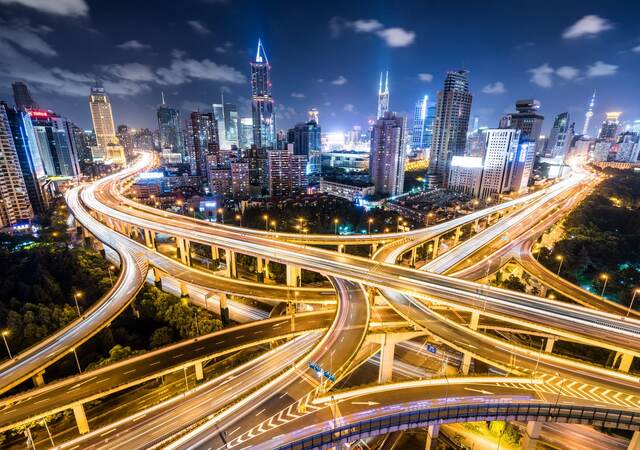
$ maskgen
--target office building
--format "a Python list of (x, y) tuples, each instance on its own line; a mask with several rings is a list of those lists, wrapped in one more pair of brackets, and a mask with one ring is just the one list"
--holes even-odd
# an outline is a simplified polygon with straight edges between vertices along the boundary
[(289, 130), (287, 136), (287, 144), (293, 144), (294, 154), (307, 156), (307, 165), (306, 174), (313, 178), (317, 178), (321, 172), (321, 127), (314, 121), (310, 121), (306, 123), (299, 123)]
[(536, 142), (529, 137), (523, 135), (522, 131), (521, 131), (515, 155), (513, 157), (512, 161), (508, 161), (508, 164), (512, 164), (509, 187), (509, 191), (514, 192), (521, 192), (527, 189), (533, 169), (536, 151)]
[(449, 189), (467, 194), (473, 197), (477, 197), (479, 195), (483, 169), (483, 158), (479, 156), (454, 156), (450, 164)]
[(308, 111), (308, 121), (310, 122), (312, 121), (319, 125), (319, 111), (317, 108), (313, 107)]
[(572, 129), (569, 121), (570, 117), (568, 112), (564, 112), (557, 115), (554, 121), (553, 127), (551, 129), (547, 143), (546, 154), (547, 155), (553, 158), (564, 158), (566, 154), (573, 137)]
[(323, 168), (337, 169), (341, 169), (346, 172), (366, 172), (369, 167), (369, 152), (348, 150), (323, 152), (321, 158)]
[(236, 105), (229, 103), (223, 103), (223, 111), (225, 130), (225, 137), (227, 144), (230, 148), (234, 146), (239, 148), (239, 136), (238, 123), (239, 119)]
[(98, 158), (102, 157), (104, 160), (123, 165), (126, 164), (126, 160), (123, 147), (120, 144), (117, 138), (116, 133), (110, 100), (104, 89), (100, 86), (92, 87), (89, 99), (89, 103), (93, 126), (98, 148), (94, 153)]
[(45, 212), (48, 208), (48, 201), (44, 191), (44, 186), (46, 182), (46, 177), (30, 116), (23, 110), (11, 107), (4, 102), (0, 102), (0, 107), (3, 107), (10, 127), (11, 134), (30, 203), (34, 213), (41, 214)]
[(385, 113), (389, 111), (389, 94), (390, 96), (388, 85), (388, 70), (385, 76), (384, 90), (382, 85), (383, 77), (383, 73), (380, 74), (380, 78), (378, 95), (377, 114), (376, 118), (381, 118)]
[(253, 122), (252, 118), (249, 117), (240, 119), (239, 136), (239, 147), (242, 149), (248, 149), (254, 144), (253, 139)]
[(31, 119), (45, 174), (50, 177), (68, 177), (77, 178), (81, 173), (79, 168), (78, 157), (72, 133), (72, 128), (65, 118), (59, 116), (52, 111), (32, 109), (28, 111)]
[(602, 124), (600, 130), (598, 137), (599, 139), (606, 140), (611, 142), (615, 142), (615, 141), (620, 123), (621, 112), (606, 112), (605, 119)]
[(264, 47), (259, 39), (255, 61), (251, 62), (252, 111), (253, 127), (253, 144), (259, 148), (274, 148), (275, 142), (275, 128), (274, 101), (271, 92), (271, 66), (268, 61)]
[(307, 159), (306, 155), (296, 155), (294, 152), (294, 144), (288, 144), (286, 149), (282, 150), (272, 150), (267, 152), (268, 162), (268, 177), (269, 195), (272, 197), (281, 198), (290, 197), (298, 194), (304, 192), (308, 184), (308, 179), (306, 171), (307, 165)]
[(625, 132), (618, 135), (617, 152), (615, 157), (615, 161), (634, 163), (638, 162), (638, 155), (640, 151), (640, 134), (635, 132)]
[(424, 95), (415, 105), (413, 126), (412, 131), (412, 135), (411, 148), (415, 154), (425, 153), (432, 145), (433, 127), (433, 123), (435, 118), (435, 107), (428, 107), (428, 96)]
[(371, 181), (374, 185), (376, 195), (393, 196), (403, 193), (404, 184), (405, 144), (406, 118), (396, 116), (395, 113), (387, 112), (377, 120), (372, 129), (369, 167)]
[(192, 170), (192, 174), (199, 176), (205, 181), (208, 177), (208, 157), (217, 154), (220, 148), (219, 145), (218, 128), (216, 119), (212, 113), (196, 112), (191, 112), (189, 121), (187, 123), (187, 132), (189, 141), (190, 159)]
[(249, 164), (249, 179), (253, 194), (260, 195), (268, 193), (269, 187), (269, 172), (268, 157), (266, 149), (258, 148), (254, 145), (245, 152), (245, 158)]
[(160, 147), (162, 151), (169, 149), (171, 153), (178, 153), (182, 155), (184, 162), (187, 156), (181, 124), (180, 113), (178, 109), (170, 107), (165, 103), (164, 95), (162, 92), (162, 102), (157, 111), (158, 126), (160, 142)]
[(596, 93), (594, 89), (594, 91), (592, 97), (590, 101), (588, 109), (585, 114), (585, 119), (582, 131), (582, 135), (588, 137), (589, 135), (589, 128), (591, 119), (593, 115), (593, 111), (595, 104), (595, 97)]
[(4, 104), (0, 104), (0, 227), (14, 226), (22, 222), (31, 220), (33, 217), (33, 210), (30, 202), (27, 188), (22, 174), (22, 170), (15, 145), (10, 124), (6, 112)]
[(464, 156), (467, 132), (472, 101), (472, 96), (469, 90), (468, 72), (463, 70), (448, 72), (445, 79), (443, 91), (438, 92), (437, 98), (436, 115), (433, 128), (433, 140), (430, 153), (428, 180), (430, 186), (442, 185), (447, 188), (447, 180), (450, 170), (450, 162), (454, 156)]
[(591, 160), (597, 162), (605, 162), (609, 160), (612, 152), (613, 144), (610, 140), (603, 140), (597, 139), (593, 147), (593, 152), (591, 156)]
[(479, 195), (480, 199), (485, 199), (495, 194), (500, 194), (509, 191), (511, 183), (513, 164), (518, 147), (520, 136), (520, 131), (513, 129), (499, 129), (488, 129), (484, 131), (486, 149), (483, 164), (483, 169)]
[(527, 138), (532, 141), (537, 142), (540, 137), (544, 120), (544, 117), (538, 113), (540, 106), (540, 102), (535, 99), (516, 100), (516, 113), (510, 113), (503, 117), (500, 124), (499, 128), (512, 128), (521, 131), (521, 138)]
[(375, 187), (371, 184), (363, 183), (349, 183), (349, 184), (342, 182), (332, 181), (321, 179), (319, 186), (319, 192), (324, 193), (345, 199), (357, 203), (366, 197), (374, 195), (375, 191)]
[(12, 87), (14, 96), (15, 104), (18, 109), (38, 109), (39, 107), (32, 97), (26, 83), (19, 81), (12, 83)]

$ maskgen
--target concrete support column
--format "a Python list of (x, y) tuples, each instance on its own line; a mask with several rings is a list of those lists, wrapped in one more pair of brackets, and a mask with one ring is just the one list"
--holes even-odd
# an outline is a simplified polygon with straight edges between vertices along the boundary
[(298, 267), (290, 264), (286, 264), (286, 285), (292, 287), (298, 287), (300, 282), (301, 273), (301, 269)]
[(640, 431), (635, 431), (633, 435), (627, 448), (627, 450), (640, 450)]
[(95, 246), (97, 250), (101, 255), (103, 257), (105, 257), (106, 254), (104, 246), (102, 243), (102, 242), (96, 240), (95, 245)]
[(83, 405), (82, 403), (75, 403), (72, 407), (77, 426), (80, 434), (87, 434), (90, 430), (88, 422)]
[(371, 245), (371, 255), (375, 254), (379, 246), (379, 244), (378, 243), (374, 243), (372, 244)]
[(154, 282), (155, 287), (159, 289), (162, 289), (162, 285), (161, 272), (157, 267), (153, 267), (152, 270), (153, 270)]
[(389, 335), (385, 334), (383, 338), (383, 342), (381, 344), (381, 348), (379, 372), (379, 376), (378, 383), (385, 383), (392, 380), (393, 364), (395, 348), (395, 343)]
[(144, 229), (144, 233), (145, 241), (146, 246), (150, 248), (155, 248), (155, 234), (152, 230)]
[(221, 293), (218, 295), (219, 299), (219, 306), (221, 318), (223, 325), (229, 325), (230, 321), (229, 314), (229, 310), (227, 302), (227, 294), (225, 293)]
[(237, 270), (235, 252), (229, 249), (225, 249), (226, 272), (226, 276), (232, 278), (237, 278)]
[(411, 249), (411, 255), (410, 266), (413, 268), (415, 268), (415, 266), (417, 258), (417, 247), (415, 247)]
[(457, 227), (454, 232), (454, 236), (453, 247), (457, 246), (459, 242), (462, 232), (461, 227)]
[(345, 245), (343, 244), (339, 244), (337, 247), (337, 251), (340, 253), (345, 253)]
[(476, 219), (474, 222), (473, 229), (476, 234), (480, 232), (479, 219)]
[(434, 259), (438, 256), (440, 241), (440, 235), (433, 240), (433, 246), (432, 259)]
[(522, 450), (535, 450), (542, 427), (542, 422), (529, 421), (527, 424), (526, 431), (523, 439)]
[(545, 344), (545, 349), (543, 350), (547, 353), (552, 353), (554, 345), (557, 339), (554, 337), (548, 337)]
[(258, 255), (257, 260), (257, 267), (256, 265), (257, 278), (259, 282), (264, 282), (266, 277), (266, 273), (264, 259)]
[(43, 371), (36, 374), (32, 377), (33, 382), (36, 387), (39, 387), (45, 385), (44, 375), (45, 371), (43, 369)]
[(204, 379), (203, 368), (202, 361), (197, 361), (195, 364), (195, 372), (196, 380), (199, 381)]
[(216, 246), (212, 245), (211, 248), (211, 253), (212, 265), (211, 269), (213, 270), (217, 270), (219, 263), (220, 256), (219, 255), (219, 250)]
[(182, 263), (188, 266), (191, 266), (190, 248), (190, 244), (188, 240), (184, 239), (185, 238), (176, 237), (176, 244), (179, 258)]
[(480, 313), (477, 311), (472, 311), (469, 326), (470, 329), (476, 331), (478, 328), (479, 321), (480, 317)]
[(186, 284), (181, 282), (180, 285), (180, 296), (181, 300), (186, 301), (188, 301), (189, 295), (188, 290)]
[(619, 371), (625, 372), (629, 372), (629, 370), (633, 361), (634, 355), (629, 353), (624, 353), (621, 355), (620, 362), (618, 368)]
[(367, 290), (368, 302), (370, 306), (374, 306), (375, 302), (376, 290), (376, 288), (372, 287), (368, 287)]
[(430, 425), (427, 429), (427, 435), (425, 445), (425, 450), (430, 450), (435, 449), (437, 443), (437, 439), (439, 434), (440, 425)]
[(463, 357), (461, 369), (462, 374), (466, 376), (469, 372), (471, 361), (471, 353), (467, 352), (463, 352)]

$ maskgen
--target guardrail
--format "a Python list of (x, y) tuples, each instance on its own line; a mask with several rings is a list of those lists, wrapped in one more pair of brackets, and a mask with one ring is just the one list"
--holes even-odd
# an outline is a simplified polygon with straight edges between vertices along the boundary
[(294, 441), (276, 448), (280, 450), (301, 450), (331, 447), (341, 443), (352, 442), (369, 437), (406, 429), (430, 426), (436, 424), (459, 422), (501, 420), (576, 423), (635, 430), (640, 429), (640, 412), (586, 406), (520, 403), (492, 403), (488, 404), (472, 404), (436, 407), (389, 415), (345, 425)]

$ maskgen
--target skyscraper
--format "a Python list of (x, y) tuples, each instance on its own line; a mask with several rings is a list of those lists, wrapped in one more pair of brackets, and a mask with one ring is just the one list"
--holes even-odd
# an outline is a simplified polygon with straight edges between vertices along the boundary
[(246, 149), (250, 148), (253, 143), (253, 121), (251, 117), (240, 118), (239, 141), (239, 147), (242, 149)]
[(570, 125), (569, 121), (570, 117), (568, 112), (564, 112), (556, 116), (556, 117), (548, 138), (546, 153), (552, 157), (564, 157), (566, 154), (572, 138), (570, 131)]
[(39, 214), (44, 213), (47, 208), (47, 202), (43, 191), (43, 187), (46, 177), (30, 116), (25, 111), (8, 106), (5, 102), (0, 102), (0, 107), (4, 107), (16, 151), (20, 165), (22, 175), (33, 212)]
[(372, 131), (369, 168), (371, 181), (375, 186), (375, 194), (397, 196), (403, 192), (404, 181), (405, 148), (406, 118), (397, 116), (393, 113), (387, 112), (374, 123)]
[(22, 109), (24, 108), (29, 109), (33, 108), (36, 109), (39, 107), (38, 105), (31, 96), (30, 92), (26, 83), (19, 81), (12, 83), (12, 87), (14, 95), (15, 104), (18, 109)]
[(80, 174), (80, 170), (78, 162), (78, 157), (71, 129), (67, 120), (51, 111), (33, 109), (28, 112), (32, 122), (35, 136), (46, 175), (49, 176), (63, 176), (77, 178)]
[(259, 148), (273, 148), (275, 143), (275, 130), (274, 101), (271, 94), (271, 78), (270, 76), (271, 66), (268, 61), (264, 47), (259, 39), (255, 61), (251, 62), (252, 111), (253, 127), (253, 138), (254, 144)]
[(296, 155), (294, 152), (294, 144), (288, 144), (285, 149), (268, 151), (268, 177), (269, 195), (272, 197), (289, 197), (304, 191), (308, 183), (308, 179), (306, 171), (307, 165), (307, 157), (304, 155)]
[(190, 155), (192, 167), (192, 173), (205, 179), (208, 177), (208, 157), (217, 153), (220, 149), (219, 144), (217, 121), (212, 113), (191, 112), (188, 124), (188, 133), (190, 141), (190, 147), (193, 153)]
[(92, 87), (89, 99), (89, 103), (94, 130), (96, 137), (97, 145), (104, 154), (105, 159), (110, 160), (117, 164), (125, 164), (126, 162), (124, 151), (117, 138), (110, 101), (104, 89), (100, 86)]
[(598, 137), (599, 139), (606, 140), (611, 142), (615, 141), (616, 136), (619, 128), (621, 112), (607, 112), (604, 120), (601, 126), (600, 131)]
[(313, 121), (317, 124), (319, 125), (319, 111), (317, 108), (313, 107), (308, 111), (308, 121)]
[(428, 96), (424, 95), (415, 105), (411, 147), (415, 153), (423, 152), (431, 147), (433, 134), (433, 122), (435, 118), (435, 107), (428, 107)]
[(544, 121), (544, 117), (538, 113), (540, 106), (540, 102), (535, 99), (516, 100), (516, 113), (511, 113), (503, 117), (500, 128), (513, 128), (521, 131), (521, 137), (525, 137), (535, 142), (539, 139)]
[(594, 90), (588, 109), (586, 113), (585, 114), (585, 120), (582, 131), (582, 135), (584, 136), (588, 136), (590, 121), (594, 113), (593, 114), (593, 110), (595, 103), (595, 97), (596, 93), (595, 90)]
[(238, 117), (237, 106), (231, 103), (223, 103), (223, 111), (225, 130), (225, 136), (227, 143), (229, 147), (234, 146), (239, 147)]
[(29, 221), (33, 216), (33, 211), (29, 200), (27, 188), (24, 181), (18, 155), (15, 147), (10, 125), (6, 112), (4, 104), (0, 104), (0, 227), (12, 226), (22, 221)]
[(296, 124), (295, 127), (289, 130), (288, 135), (287, 142), (293, 144), (293, 150), (295, 155), (305, 155), (307, 158), (306, 174), (312, 177), (320, 175), (321, 169), (321, 128), (314, 120), (309, 122)]
[(472, 96), (469, 90), (468, 72), (464, 70), (448, 72), (444, 84), (444, 89), (438, 92), (436, 114), (433, 129), (433, 140), (430, 153), (429, 172), (429, 185), (436, 185), (441, 184), (447, 188), (450, 163), (453, 156), (463, 156), (465, 151), (466, 139), (472, 100)]
[(165, 104), (164, 94), (162, 94), (162, 102), (157, 111), (158, 126), (160, 137), (160, 146), (162, 150), (169, 149), (174, 153), (179, 153), (182, 155), (183, 161), (186, 160), (186, 154), (183, 135), (182, 133), (181, 126), (180, 113), (178, 109), (172, 108)]
[(484, 130), (486, 152), (483, 161), (483, 170), (480, 188), (479, 197), (483, 199), (495, 194), (499, 194), (510, 190), (514, 167), (513, 163), (517, 154), (520, 137), (520, 131), (513, 129), (502, 129), (501, 128)]
[(385, 77), (384, 91), (383, 89), (382, 80), (382, 72), (380, 75), (379, 89), (378, 93), (377, 118), (383, 117), (384, 113), (389, 112), (389, 99), (388, 76), (388, 72), (387, 70)]

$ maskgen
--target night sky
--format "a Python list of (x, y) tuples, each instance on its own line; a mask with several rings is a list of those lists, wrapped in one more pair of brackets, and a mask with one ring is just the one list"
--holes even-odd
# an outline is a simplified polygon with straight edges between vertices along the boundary
[(317, 106), (323, 131), (345, 130), (355, 124), (364, 126), (376, 109), (376, 92), (380, 70), (390, 70), (391, 110), (412, 116), (413, 106), (419, 96), (427, 94), (434, 99), (448, 69), (469, 69), (473, 103), (472, 116), (480, 116), (480, 125), (495, 126), (502, 114), (513, 110), (514, 99), (533, 97), (540, 99), (547, 130), (556, 114), (567, 109), (581, 131), (585, 109), (594, 88), (597, 92), (594, 132), (605, 110), (623, 110), (622, 120), (640, 119), (640, 2), (627, 1), (455, 1), (278, 1), (208, 0), (152, 1), (120, 0), (0, 0), (0, 99), (11, 100), (10, 82), (19, 78), (27, 82), (40, 105), (53, 110), (86, 128), (91, 128), (87, 99), (90, 85), (99, 77), (111, 96), (116, 123), (156, 128), (155, 110), (163, 90), (168, 103), (186, 110), (205, 109), (218, 100), (223, 89), (226, 101), (237, 103), (242, 116), (249, 115), (249, 66), (258, 38), (262, 38), (272, 67), (273, 89), (277, 107), (277, 129), (284, 129), (305, 118), (307, 109)]

